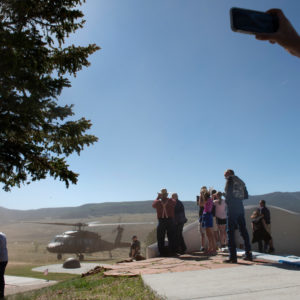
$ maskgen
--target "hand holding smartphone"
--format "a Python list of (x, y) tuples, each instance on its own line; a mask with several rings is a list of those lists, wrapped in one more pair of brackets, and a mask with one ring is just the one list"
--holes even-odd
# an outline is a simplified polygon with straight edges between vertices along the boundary
[(273, 44), (276, 43), (283, 47), (285, 49), (291, 54), (295, 56), (300, 57), (300, 37), (295, 29), (291, 23), (280, 9), (271, 9), (266, 12), (262, 12), (238, 8), (232, 8), (230, 11), (231, 26), (232, 30), (236, 32), (240, 32), (250, 34), (254, 34), (257, 40), (268, 41)]

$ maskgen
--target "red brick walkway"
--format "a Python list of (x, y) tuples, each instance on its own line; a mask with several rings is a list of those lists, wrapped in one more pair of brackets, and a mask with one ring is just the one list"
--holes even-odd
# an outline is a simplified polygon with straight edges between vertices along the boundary
[(227, 258), (222, 255), (211, 256), (207, 256), (202, 253), (194, 253), (192, 254), (188, 254), (182, 255), (178, 257), (166, 258), (154, 258), (141, 261), (130, 262), (120, 263), (113, 265), (104, 273), (107, 276), (134, 276), (146, 274), (155, 274), (173, 272), (178, 272), (200, 270), (222, 268), (230, 268), (241, 265), (266, 264), (269, 262), (259, 260), (261, 261), (256, 260), (252, 262), (244, 261), (240, 259), (238, 260), (238, 264), (229, 264), (223, 263), (223, 259)]

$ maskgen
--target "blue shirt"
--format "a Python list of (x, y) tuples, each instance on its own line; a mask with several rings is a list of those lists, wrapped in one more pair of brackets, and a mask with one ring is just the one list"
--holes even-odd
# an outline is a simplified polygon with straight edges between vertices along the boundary
[(0, 262), (4, 262), (8, 261), (8, 256), (6, 242), (6, 235), (4, 233), (0, 232)]

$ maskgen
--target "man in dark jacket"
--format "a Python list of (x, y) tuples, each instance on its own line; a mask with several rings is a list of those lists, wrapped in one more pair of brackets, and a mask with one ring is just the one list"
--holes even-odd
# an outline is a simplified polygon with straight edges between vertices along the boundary
[(167, 254), (165, 247), (165, 235), (167, 232), (169, 253), (175, 253), (176, 248), (175, 243), (175, 226), (174, 221), (175, 209), (176, 201), (172, 199), (168, 198), (168, 194), (167, 189), (162, 189), (160, 193), (158, 193), (157, 199), (153, 201), (152, 207), (156, 209), (158, 221), (157, 232), (157, 239), (158, 249), (161, 256), (167, 256), (168, 252)]
[(235, 176), (234, 171), (229, 169), (230, 170), (226, 170), (224, 175), (226, 180), (225, 192), (225, 196), (227, 207), (227, 233), (229, 253), (229, 258), (223, 262), (230, 263), (236, 263), (237, 261), (236, 245), (235, 240), (235, 229), (238, 228), (244, 241), (245, 247), (245, 255), (244, 260), (248, 260), (252, 261), (252, 257), (251, 246), (245, 220), (243, 200), (248, 198), (248, 193), (245, 184), (239, 177)]

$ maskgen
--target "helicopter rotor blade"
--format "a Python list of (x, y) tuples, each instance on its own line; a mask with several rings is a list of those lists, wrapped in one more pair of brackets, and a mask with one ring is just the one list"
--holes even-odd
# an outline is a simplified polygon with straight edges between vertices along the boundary
[(77, 227), (89, 226), (89, 224), (83, 223), (69, 223), (53, 222), (23, 222), (26, 223), (43, 224), (48, 225), (53, 225), (68, 226), (79, 226)]
[(90, 223), (89, 222), (88, 227), (94, 227), (105, 226), (109, 226), (126, 225), (143, 225), (154, 224), (154, 222), (129, 222), (127, 223)]

